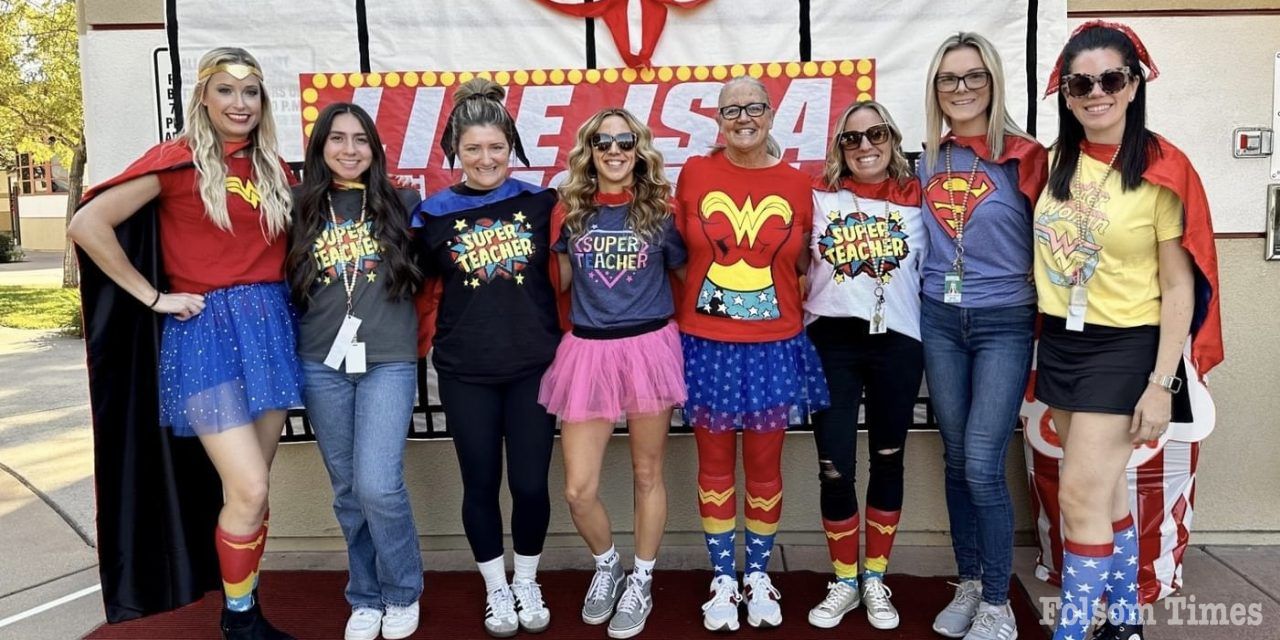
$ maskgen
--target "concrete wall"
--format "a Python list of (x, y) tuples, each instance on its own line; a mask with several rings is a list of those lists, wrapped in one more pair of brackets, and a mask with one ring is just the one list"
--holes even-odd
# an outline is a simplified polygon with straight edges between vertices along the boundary
[[(1205, 442), (1201, 457), (1194, 530), (1196, 543), (1280, 543), (1280, 510), (1273, 506), (1280, 489), (1280, 475), (1272, 454), (1280, 445), (1280, 395), (1273, 393), (1280, 350), (1275, 317), (1280, 305), (1280, 262), (1263, 262), (1264, 189), (1267, 181), (1265, 160), (1236, 160), (1230, 157), (1229, 139), (1231, 127), (1270, 123), (1272, 73), (1270, 63), (1280, 43), (1259, 34), (1276, 34), (1280, 17), (1242, 13), (1241, 9), (1280, 9), (1280, 3), (1163, 1), (1157, 2), (1072, 0), (1072, 12), (1099, 12), (1134, 25), (1146, 40), (1165, 76), (1150, 88), (1151, 124), (1188, 152), (1205, 181), (1221, 231), (1243, 232), (1219, 241), (1227, 362), (1215, 371), (1211, 382), (1219, 413), (1217, 431)], [(165, 45), (162, 30), (102, 31), (93, 25), (146, 25), (163, 21), (161, 0), (116, 1), (84, 0), (81, 4), (86, 35), (82, 42), (92, 182), (116, 173), (155, 139), (150, 48)], [(326, 475), (313, 444), (282, 446), (273, 476), (273, 549), (341, 549), (340, 535), (329, 506), (331, 498)], [(465, 548), (459, 515), (461, 490), (451, 442), (409, 442), (405, 470), (426, 549)], [(900, 539), (909, 543), (946, 544), (939, 436), (928, 432), (911, 434), (907, 447), (908, 486)], [(786, 503), (781, 527), (788, 541), (820, 544), (814, 450), (810, 435), (788, 435), (785, 457)], [(700, 539), (694, 484), (696, 465), (691, 437), (672, 437), (667, 467), (671, 511), (667, 543), (697, 543)], [(606, 461), (604, 494), (619, 533), (630, 528), (629, 466), (624, 439), (613, 442)], [(1014, 444), (1008, 457), (1009, 480), (1018, 506), (1017, 525), (1021, 541), (1031, 540), (1020, 442)], [(551, 545), (580, 545), (561, 500), (554, 496)], [(550, 482), (558, 490), (563, 480), (558, 448)], [(1207, 16), (1185, 14), (1215, 10), (1231, 11)], [(143, 111), (139, 117), (120, 117), (129, 110)], [(1122, 14), (1153, 11), (1138, 18)]]
[(47, 195), (24, 195), (18, 197), (19, 221), (22, 233), (22, 245), (25, 250), (62, 250), (65, 246), (65, 221), (67, 194), (49, 194)]

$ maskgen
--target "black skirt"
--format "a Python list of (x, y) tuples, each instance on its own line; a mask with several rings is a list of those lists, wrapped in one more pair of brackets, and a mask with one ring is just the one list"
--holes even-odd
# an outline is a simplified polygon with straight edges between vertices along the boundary
[[(1037, 366), (1035, 380), (1035, 396), (1051, 408), (1067, 411), (1130, 415), (1149, 383), (1148, 378), (1155, 365), (1159, 340), (1159, 326), (1120, 328), (1085, 323), (1084, 332), (1066, 331), (1064, 319), (1044, 314), (1037, 352)], [(1180, 359), (1176, 375), (1183, 380), (1182, 388), (1172, 397), (1172, 422), (1187, 423), (1192, 420), (1185, 365)]]

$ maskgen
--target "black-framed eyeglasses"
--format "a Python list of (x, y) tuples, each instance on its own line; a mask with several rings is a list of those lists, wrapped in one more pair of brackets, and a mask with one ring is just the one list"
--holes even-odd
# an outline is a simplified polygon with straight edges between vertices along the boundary
[(1059, 88), (1069, 96), (1075, 98), (1082, 98), (1091, 94), (1095, 85), (1099, 85), (1105, 94), (1113, 94), (1125, 88), (1133, 77), (1129, 67), (1119, 67), (1105, 70), (1099, 75), (1083, 73), (1074, 73), (1063, 76)]
[(934, 79), (934, 87), (938, 92), (951, 93), (958, 91), (961, 81), (968, 90), (977, 90), (987, 87), (991, 80), (991, 72), (984, 70), (974, 71), (958, 76), (953, 74), (939, 74)]
[(869, 127), (864, 131), (849, 130), (840, 133), (837, 139), (839, 146), (843, 149), (855, 149), (860, 147), (864, 138), (874, 145), (885, 143), (891, 138), (891, 129), (887, 123), (881, 123)]
[(635, 133), (631, 132), (623, 132), (612, 135), (604, 133), (597, 133), (591, 136), (590, 145), (600, 152), (608, 152), (615, 142), (621, 151), (629, 151), (635, 148), (637, 141), (637, 137)]
[(728, 105), (719, 107), (719, 113), (721, 117), (727, 120), (734, 120), (740, 117), (741, 114), (745, 112), (748, 117), (760, 117), (769, 109), (769, 105), (761, 102), (757, 102), (744, 105)]

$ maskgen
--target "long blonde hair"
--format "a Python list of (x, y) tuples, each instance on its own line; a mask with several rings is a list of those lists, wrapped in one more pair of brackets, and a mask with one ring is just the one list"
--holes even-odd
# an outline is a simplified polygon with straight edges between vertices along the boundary
[(589, 220), (598, 212), (595, 200), (598, 188), (590, 140), (599, 130), (606, 118), (613, 116), (621, 117), (636, 136), (634, 179), (632, 187), (633, 198), (628, 213), (627, 224), (635, 234), (647, 242), (653, 243), (659, 240), (664, 222), (672, 215), (669, 200), (672, 188), (664, 173), (664, 159), (654, 146), (652, 131), (624, 108), (606, 108), (595, 114), (579, 127), (575, 143), (567, 158), (568, 179), (559, 186), (561, 202), (566, 212), (564, 226), (569, 238), (576, 238), (586, 231)]
[(961, 32), (946, 38), (936, 51), (929, 67), (926, 82), (926, 127), (924, 171), (931, 171), (938, 158), (943, 124), (946, 119), (937, 96), (934, 82), (945, 54), (960, 47), (970, 47), (976, 50), (991, 78), (990, 85), (991, 98), (988, 112), (987, 145), (993, 158), (999, 158), (1003, 151), (1003, 137), (1008, 134), (1018, 136), (1031, 140), (1035, 140), (1019, 126), (1007, 112), (1005, 78), (1001, 58), (992, 43), (979, 34), (971, 32)]
[(841, 178), (852, 174), (845, 161), (844, 154), (839, 142), (840, 135), (845, 132), (845, 123), (852, 114), (863, 109), (874, 110), (888, 127), (891, 133), (890, 145), (891, 155), (887, 170), (888, 176), (901, 183), (912, 176), (911, 165), (902, 150), (903, 135), (886, 108), (882, 104), (872, 100), (854, 102), (843, 112), (838, 121), (838, 130), (833, 133), (829, 143), (823, 173), (824, 182), (833, 189), (838, 188)]
[[(201, 100), (211, 75), (195, 83), (185, 113), (185, 127), (178, 137), (186, 141), (192, 152), (193, 162), (198, 175), (198, 185), (206, 216), (220, 229), (231, 232), (232, 226), (226, 205), (226, 166), (224, 160), (223, 142)], [(290, 223), (292, 199), (288, 180), (280, 164), (275, 124), (268, 94), (262, 86), (260, 119), (251, 136), (252, 164), (252, 177), (261, 199), (259, 204), (260, 224), (266, 237), (272, 239), (284, 232)], [(197, 73), (224, 64), (246, 64), (260, 71), (261, 67), (252, 55), (240, 48), (224, 47), (208, 51), (199, 61)]]

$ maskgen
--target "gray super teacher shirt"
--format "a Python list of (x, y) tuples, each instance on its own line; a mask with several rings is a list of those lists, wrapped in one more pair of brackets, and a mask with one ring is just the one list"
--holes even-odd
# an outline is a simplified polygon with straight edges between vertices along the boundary
[[(330, 191), (338, 224), (329, 219), (312, 246), (312, 255), (320, 273), (310, 292), (310, 302), (299, 323), (298, 356), (304, 360), (323, 361), (344, 319), (347, 299), (342, 274), (354, 275), (353, 314), (362, 320), (356, 338), (366, 344), (366, 360), (369, 364), (392, 362), (417, 361), (418, 319), (412, 298), (389, 299), (382, 275), (382, 249), (373, 235), (371, 221), (359, 225), (361, 190)], [(409, 214), (421, 199), (415, 190), (397, 190), (402, 211), (404, 227), (408, 227)]]

